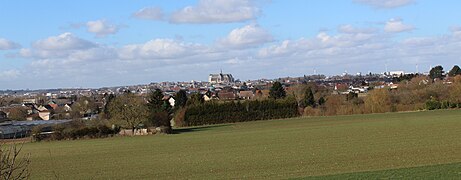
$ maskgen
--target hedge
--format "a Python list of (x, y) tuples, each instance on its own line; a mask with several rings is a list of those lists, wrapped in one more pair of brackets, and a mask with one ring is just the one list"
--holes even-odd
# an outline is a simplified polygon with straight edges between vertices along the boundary
[(278, 100), (246, 101), (242, 102), (238, 101), (234, 102), (214, 102), (191, 106), (186, 109), (184, 120), (186, 126), (194, 126), (210, 124), (214, 124), (229, 123), (249, 121), (273, 119), (288, 118), (295, 117), (299, 115), (297, 108), (297, 102), (294, 100), (287, 99), (285, 100)]

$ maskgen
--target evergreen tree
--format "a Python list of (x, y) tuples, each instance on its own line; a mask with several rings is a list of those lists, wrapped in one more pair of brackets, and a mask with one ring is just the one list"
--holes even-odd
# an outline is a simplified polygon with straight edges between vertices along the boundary
[(177, 93), (176, 93), (175, 97), (174, 100), (175, 98), (175, 103), (174, 105), (176, 109), (181, 108), (179, 107), (184, 107), (186, 104), (188, 100), (186, 92), (187, 91), (181, 90)]
[(162, 127), (166, 129), (162, 130), (165, 133), (171, 133), (170, 114), (171, 107), (168, 102), (163, 100), (163, 92), (159, 89), (155, 89), (157, 90), (153, 91), (149, 94), (147, 106), (149, 110), (149, 118), (152, 123), (155, 127)]
[(443, 76), (444, 70), (443, 72), (443, 67), (439, 65), (435, 67), (430, 70), (429, 75), (432, 78), (430, 79), (442, 78)]
[(325, 104), (326, 101), (324, 97), (320, 97), (318, 101), (318, 105), (323, 106), (321, 105)]
[(302, 107), (306, 107), (310, 106), (313, 107), (315, 106), (315, 102), (314, 95), (311, 88), (309, 87), (307, 88), (306, 89), (304, 93), (304, 97), (302, 101)]
[(286, 93), (281, 83), (279, 82), (275, 82), (271, 88), (270, 87), (269, 98), (276, 99), (280, 99), (286, 97)]
[(148, 97), (148, 107), (151, 109), (160, 109), (162, 107), (163, 103), (163, 98), (164, 96), (161, 90), (159, 89), (155, 89), (153, 92), (152, 90)]
[(451, 77), (453, 77), (457, 75), (461, 74), (461, 68), (457, 65), (456, 65), (449, 71), (448, 75)]

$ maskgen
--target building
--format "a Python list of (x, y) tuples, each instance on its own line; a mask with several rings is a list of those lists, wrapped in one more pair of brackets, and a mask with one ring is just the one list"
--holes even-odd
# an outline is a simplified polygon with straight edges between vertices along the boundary
[(223, 74), (221, 70), (221, 73), (217, 74), (210, 74), (208, 80), (208, 82), (213, 83), (231, 83), (235, 81), (232, 75), (233, 74)]
[(389, 74), (388, 75), (392, 76), (393, 77), (399, 77), (405, 75), (405, 72), (403, 71), (391, 71), (387, 73)]
[(252, 91), (240, 91), (239, 94), (238, 93), (240, 99), (253, 99), (254, 95)]

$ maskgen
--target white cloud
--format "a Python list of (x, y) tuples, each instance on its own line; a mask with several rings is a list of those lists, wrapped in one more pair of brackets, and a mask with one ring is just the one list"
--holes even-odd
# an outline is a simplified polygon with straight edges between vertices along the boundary
[(408, 5), (414, 2), (414, 0), (353, 0), (356, 2), (371, 6), (375, 8), (387, 8), (385, 9), (401, 7), (407, 5)]
[(175, 23), (195, 23), (199, 24), (214, 23), (219, 23), (240, 22), (249, 20), (254, 19), (260, 14), (260, 10), (255, 3), (257, 1), (247, 0), (200, 0), (196, 6), (189, 6), (182, 9), (178, 11), (173, 13), (170, 18), (170, 22)]
[(396, 33), (409, 31), (414, 30), (414, 26), (406, 24), (403, 23), (402, 20), (397, 18), (398, 19), (390, 19), (390, 20), (386, 22), (384, 29), (387, 32)]
[(454, 27), (450, 29), (452, 30), (451, 31), (454, 37), (459, 38), (461, 39), (461, 27)]
[(77, 37), (70, 33), (64, 33), (57, 36), (53, 36), (45, 39), (36, 41), (31, 48), (24, 48), (19, 51), (19, 55), (26, 58), (30, 58), (34, 60), (40, 60), (41, 63), (57, 64), (61, 63), (78, 62), (82, 62), (94, 60), (100, 61), (109, 59), (113, 58), (117, 58), (117, 51), (115, 48), (103, 46)]
[(117, 33), (119, 30), (120, 28), (121, 27), (113, 24), (111, 24), (105, 20), (96, 20), (94, 21), (90, 21), (86, 23), (87, 30), (88, 32), (96, 34), (97, 37), (104, 37), (108, 35)]
[(250, 47), (254, 47), (259, 45), (273, 41), (273, 37), (272, 36), (269, 32), (262, 28), (256, 25), (247, 25), (243, 27), (235, 29), (230, 32), (227, 37), (220, 40), (219, 43), (224, 46), (238, 49)]
[(97, 45), (89, 41), (79, 38), (75, 36), (71, 33), (67, 32), (57, 36), (53, 36), (46, 39), (35, 41), (37, 42), (33, 43), (33, 47), (40, 50), (70, 50), (87, 49), (91, 48), (96, 46)]
[(17, 70), (13, 69), (13, 70), (0, 71), (0, 80), (9, 80), (17, 78), (21, 74), (19, 70)]
[[(449, 34), (438, 36), (414, 37), (396, 40), (393, 34), (390, 34), (385, 31), (376, 31), (372, 33), (366, 33), (354, 31), (344, 31), (344, 28), (339, 28), (337, 33), (328, 33), (322, 32), (313, 37), (294, 40), (286, 40), (267, 47), (259, 49), (257, 59), (269, 62), (271, 67), (279, 66), (288, 68), (287, 72), (305, 73), (308, 68), (316, 67), (320, 71), (323, 69), (331, 73), (337, 74), (347, 69), (351, 72), (368, 71), (379, 72), (384, 69), (380, 65), (386, 63), (391, 65), (389, 68), (411, 72), (415, 70), (414, 67), (417, 63), (421, 67), (432, 64), (439, 63), (441, 59), (447, 64), (456, 64), (461, 56), (461, 41), (460, 34), (461, 30), (457, 28), (453, 28)], [(422, 72), (428, 70), (420, 68)]]
[(353, 33), (351, 34), (356, 33), (374, 33), (378, 30), (377, 29), (371, 28), (357, 28), (349, 24), (345, 24), (347, 25), (343, 25), (339, 26), (338, 31), (342, 33)]
[(285, 40), (278, 44), (263, 48), (260, 49), (258, 53), (258, 57), (263, 58), (276, 58), (280, 57), (298, 59), (303, 59), (302, 61), (318, 58), (332, 59), (328, 61), (333, 61), (336, 57), (338, 62), (343, 57), (351, 58), (355, 56), (360, 56), (366, 52), (372, 50), (384, 48), (386, 46), (385, 37), (376, 30), (361, 28), (357, 28), (350, 25), (344, 25), (337, 29), (339, 33), (335, 35), (331, 35), (325, 32), (321, 32), (316, 35), (316, 37), (308, 38), (301, 38), (297, 40)]
[(141, 9), (134, 13), (133, 16), (140, 19), (155, 20), (162, 20), (164, 15), (162, 9), (158, 7), (148, 7)]
[(178, 58), (190, 55), (196, 55), (197, 53), (206, 51), (206, 48), (203, 46), (198, 44), (186, 43), (170, 39), (155, 39), (142, 44), (126, 45), (119, 50), (119, 57), (123, 59), (163, 59)]
[(19, 44), (9, 40), (2, 38), (0, 38), (0, 50), (8, 50), (20, 48), (20, 45)]

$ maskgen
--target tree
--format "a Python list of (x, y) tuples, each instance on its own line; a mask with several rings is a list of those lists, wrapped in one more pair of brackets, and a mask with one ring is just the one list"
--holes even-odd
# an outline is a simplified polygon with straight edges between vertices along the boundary
[(348, 101), (351, 101), (357, 99), (358, 98), (358, 94), (354, 92), (349, 92), (346, 97), (347, 102)]
[(324, 97), (320, 97), (318, 101), (318, 103), (320, 106), (324, 105), (326, 101)]
[(275, 82), (271, 88), (270, 87), (269, 98), (276, 99), (280, 99), (286, 97), (286, 93), (281, 83), (279, 82)]
[(22, 107), (15, 107), (10, 109), (9, 108), (9, 113), (8, 118), (12, 120), (16, 120), (20, 121), (22, 120), (26, 120), (27, 116), (28, 113), (26, 109)]
[(162, 107), (163, 103), (163, 96), (164, 96), (161, 90), (160, 89), (156, 89), (153, 91), (151, 91), (148, 97), (148, 107), (151, 109), (160, 109)]
[(91, 98), (83, 96), (83, 97), (78, 98), (78, 99), (72, 106), (72, 110), (73, 112), (71, 114), (72, 118), (80, 118), (84, 116), (82, 115), (94, 113), (98, 111), (98, 109), (96, 105), (95, 100)]
[(189, 101), (186, 103), (189, 105), (199, 105), (204, 103), (203, 95), (198, 92), (193, 94), (190, 97)]
[(457, 65), (456, 65), (449, 71), (448, 76), (453, 77), (457, 75), (460, 75), (461, 73), (461, 68)]
[(176, 94), (174, 100), (175, 98), (175, 103), (174, 105), (176, 109), (181, 108), (179, 107), (184, 107), (186, 104), (188, 100), (188, 98), (186, 93), (187, 92), (183, 90), (179, 90)]
[(368, 93), (368, 94), (365, 99), (365, 106), (369, 111), (371, 113), (380, 113), (389, 112), (392, 110), (391, 105), (391, 96), (389, 90), (387, 89), (381, 88), (383, 89), (376, 89)]
[(30, 174), (28, 169), (30, 162), (30, 154), (28, 154), (20, 159), (20, 155), (22, 148), (22, 146), (18, 147), (17, 144), (10, 145), (0, 144), (0, 179), (6, 179), (4, 180), (14, 179), (12, 180), (21, 179), (28, 179), (30, 178)]
[(313, 107), (315, 106), (315, 102), (314, 95), (312, 91), (311, 87), (309, 87), (305, 89), (304, 96), (303, 100), (301, 102), (301, 106), (304, 107)]
[(166, 101), (163, 100), (163, 93), (160, 89), (156, 89), (150, 93), (148, 98), (148, 102), (146, 106), (148, 109), (148, 114), (150, 122), (156, 127), (163, 128), (162, 132), (167, 133), (171, 133), (170, 112), (171, 108), (170, 104)]
[(439, 65), (435, 67), (430, 70), (429, 75), (432, 78), (430, 79), (442, 78), (443, 76), (444, 70), (443, 72), (443, 67)]
[(110, 119), (111, 116), (110, 115), (108, 108), (113, 100), (114, 100), (115, 96), (116, 95), (110, 94), (106, 94), (108, 93), (104, 94), (104, 98), (105, 102), (104, 107), (103, 113), (104, 111), (104, 116), (108, 119)]
[(132, 94), (124, 94), (114, 98), (114, 100), (110, 103), (109, 107), (109, 111), (111, 116), (111, 120), (116, 124), (120, 125), (121, 127), (128, 128), (132, 129), (134, 135), (134, 131), (138, 126), (138, 125), (147, 120), (148, 114), (148, 110), (143, 99)]

